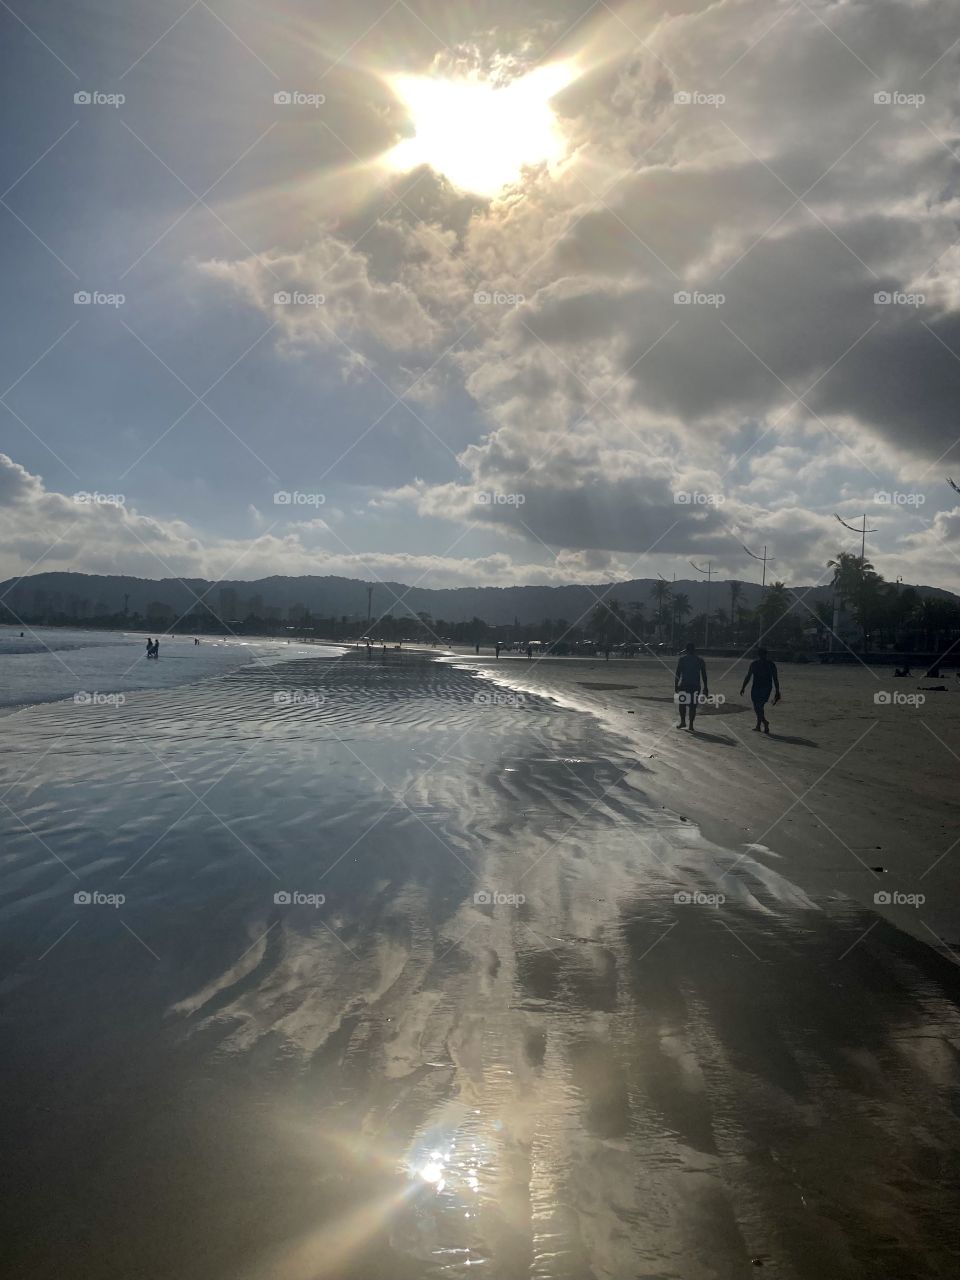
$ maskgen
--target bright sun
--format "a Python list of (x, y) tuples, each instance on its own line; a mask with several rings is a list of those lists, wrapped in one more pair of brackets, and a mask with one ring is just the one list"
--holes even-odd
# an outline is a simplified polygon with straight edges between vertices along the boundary
[(519, 179), (525, 166), (559, 162), (567, 149), (549, 100), (575, 78), (572, 63), (559, 63), (536, 70), (504, 87), (482, 81), (438, 79), (428, 77), (396, 76), (389, 82), (411, 114), (415, 134), (388, 152), (387, 161), (395, 170), (407, 171), (425, 163), (462, 190), (491, 197)]

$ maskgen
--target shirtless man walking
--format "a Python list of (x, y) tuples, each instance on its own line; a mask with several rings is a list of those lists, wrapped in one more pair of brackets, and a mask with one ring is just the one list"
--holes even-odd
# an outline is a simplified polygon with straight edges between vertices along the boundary
[(765, 706), (775, 688), (774, 704), (779, 703), (781, 695), (776, 664), (768, 658), (767, 649), (760, 647), (757, 652), (757, 657), (751, 664), (741, 687), (740, 693), (741, 697), (748, 683), (752, 680), (751, 697), (757, 721), (753, 731), (769, 734), (770, 727), (765, 714)]
[(677, 729), (687, 728), (687, 714), (689, 710), (689, 731), (694, 733), (694, 722), (702, 689), (703, 696), (708, 696), (708, 680), (704, 661), (697, 653), (693, 643), (688, 643), (678, 661), (675, 676), (675, 692), (679, 706), (680, 719)]

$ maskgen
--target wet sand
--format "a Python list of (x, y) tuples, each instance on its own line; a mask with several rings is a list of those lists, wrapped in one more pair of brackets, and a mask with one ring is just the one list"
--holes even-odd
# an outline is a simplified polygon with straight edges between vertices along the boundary
[[(388, 663), (352, 654), (246, 669), (194, 687), (131, 694), (118, 708), (49, 704), (4, 718), (1, 893), (5, 1273), (19, 1277), (300, 1278), (539, 1277), (740, 1277), (764, 1268), (778, 1277), (955, 1276), (958, 1262), (960, 975), (948, 949), (875, 904), (855, 877), (868, 873), (814, 826), (860, 798), (850, 821), (884, 827), (883, 884), (921, 866), (910, 835), (873, 807), (888, 772), (903, 768), (904, 728), (876, 740), (877, 757), (839, 756), (855, 727), (790, 721), (792, 741), (763, 740), (791, 786), (834, 768), (800, 805), (760, 840), (775, 782), (758, 784), (746, 745), (742, 713), (705, 717), (699, 739), (673, 731), (660, 673), (623, 675), (630, 664), (470, 663), (391, 653)], [(956, 816), (927, 773), (916, 809), (949, 826)], [(865, 769), (869, 790), (846, 782)]]

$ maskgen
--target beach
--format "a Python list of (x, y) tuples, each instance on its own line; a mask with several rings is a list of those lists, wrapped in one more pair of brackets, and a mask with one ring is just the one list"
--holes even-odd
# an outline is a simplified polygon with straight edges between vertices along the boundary
[[(958, 693), (930, 693), (922, 706), (875, 703), (873, 692), (916, 686), (857, 669), (784, 666), (771, 738), (754, 735), (736, 692), (743, 674), (708, 660), (712, 686), (729, 700), (699, 717), (696, 736), (676, 731), (671, 672), (651, 660), (579, 662), (318, 648), (294, 658), (259, 653), (244, 665), (106, 702), (40, 701), (2, 717), (2, 935), (5, 1272), (11, 1276), (279, 1280), (457, 1277), (741, 1277), (761, 1267), (779, 1277), (954, 1276), (960, 1128), (955, 1109), (960, 1041), (960, 977), (950, 944), (960, 937), (953, 877)], [(925, 902), (874, 901), (884, 891)]]

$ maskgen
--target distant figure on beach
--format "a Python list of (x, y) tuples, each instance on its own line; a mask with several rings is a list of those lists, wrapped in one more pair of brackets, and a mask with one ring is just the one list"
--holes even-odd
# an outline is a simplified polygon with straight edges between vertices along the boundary
[(495, 656), (498, 661), (500, 656), (501, 650), (501, 641), (497, 640), (495, 644)]
[(528, 660), (532, 660), (533, 653), (532, 644), (528, 643), (526, 647), (526, 653)]
[(480, 651), (480, 647), (479, 642), (478, 640), (476, 643), (475, 641), (475, 655), (479, 655)]
[(200, 643), (199, 639), (195, 637), (194, 640), (194, 646), (198, 646)]
[(146, 656), (149, 660), (153, 655), (153, 642), (151, 637), (148, 636), (146, 644)]
[(686, 644), (685, 651), (679, 658), (675, 674), (675, 692), (678, 701), (680, 720), (676, 728), (682, 729), (687, 728), (687, 713), (689, 709), (689, 731), (694, 733), (694, 723), (702, 688), (702, 696), (708, 696), (708, 679), (704, 661), (696, 652), (695, 645), (691, 642)]
[(895, 669), (894, 676), (900, 678), (912, 676), (909, 664), (905, 664), (903, 668), (897, 667)]
[(779, 702), (781, 697), (777, 667), (768, 657), (766, 648), (760, 647), (757, 652), (758, 656), (751, 664), (741, 687), (740, 693), (741, 697), (748, 683), (752, 680), (751, 697), (757, 721), (753, 731), (769, 734), (770, 728), (765, 712), (765, 706), (770, 698), (771, 692), (775, 689), (774, 703)]

